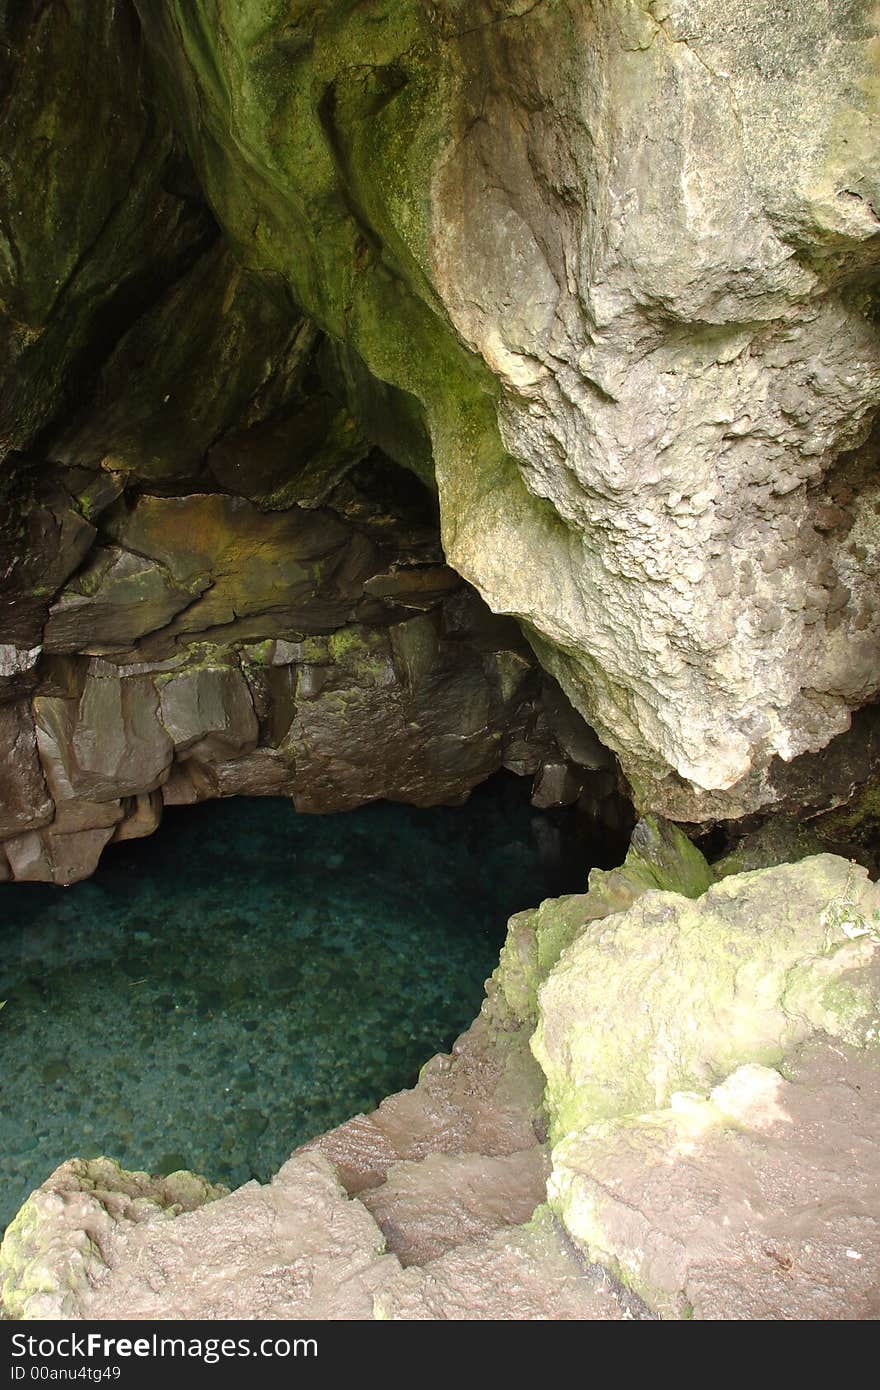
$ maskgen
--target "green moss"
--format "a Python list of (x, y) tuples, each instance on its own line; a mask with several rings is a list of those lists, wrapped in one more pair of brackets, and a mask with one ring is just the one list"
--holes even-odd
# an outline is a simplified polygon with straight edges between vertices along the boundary
[(853, 841), (857, 844), (875, 841), (880, 824), (880, 776), (874, 776), (861, 787), (846, 804), (815, 819), (812, 824), (816, 832), (827, 843)]
[[(705, 857), (678, 826), (660, 816), (648, 815), (640, 820), (633, 831), (631, 842), (622, 870), (611, 871), (611, 875), (622, 873), (633, 888), (656, 889), (679, 893), (688, 898), (698, 898), (709, 889), (715, 880), (715, 876)], [(610, 876), (601, 871), (593, 871), (590, 877), (590, 887), (600, 888)]]
[(360, 684), (372, 685), (387, 675), (390, 659), (390, 651), (386, 633), (359, 625), (350, 625), (331, 634), (327, 643), (329, 655), (332, 661), (342, 668)]
[(712, 870), (717, 879), (783, 863), (795, 862), (821, 852), (826, 848), (819, 836), (798, 822), (784, 818), (774, 818), (756, 832), (746, 836), (728, 854), (713, 863)]
[(242, 657), (253, 667), (265, 667), (271, 665), (275, 649), (275, 639), (267, 639), (262, 642), (247, 644), (241, 648)]
[[(539, 1020), (531, 1047), (547, 1078), (547, 1103), (555, 1138), (602, 1119), (663, 1106), (675, 1090), (706, 1090), (745, 1061), (775, 1066), (789, 1047), (818, 1028), (862, 1046), (873, 1037), (878, 1009), (875, 983), (863, 966), (877, 947), (870, 933), (849, 939), (855, 914), (870, 921), (878, 907), (878, 892), (863, 870), (824, 854), (802, 862), (725, 879), (694, 902), (670, 893), (648, 892), (627, 910), (592, 924), (568, 948), (538, 992)], [(848, 902), (846, 919), (835, 913), (835, 903)]]
[(708, 889), (714, 878), (706, 860), (680, 829), (660, 817), (649, 816), (636, 825), (624, 864), (611, 871), (593, 870), (589, 877), (589, 893), (545, 901), (538, 909), (518, 914), (509, 922), (508, 933), (492, 983), (492, 998), (520, 1022), (536, 1023), (538, 990), (564, 952), (591, 924), (630, 907), (642, 893), (654, 889), (667, 889), (695, 899)]

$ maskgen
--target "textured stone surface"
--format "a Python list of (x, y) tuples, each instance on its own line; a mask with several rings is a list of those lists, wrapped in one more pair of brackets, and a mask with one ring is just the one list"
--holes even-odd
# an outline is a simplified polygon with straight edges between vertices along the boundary
[[(865, 0), (843, 6), (689, 3), (440, 3), (427, 10), (413, 0), (364, 11), (324, 4), (282, 19), (253, 4), (170, 3), (139, 7), (177, 117), (213, 207), (251, 268), (289, 283), (297, 300), (378, 375), (418, 401), (431, 436), (447, 558), (496, 608), (519, 616), (547, 666), (625, 765), (641, 804), (686, 820), (740, 814), (778, 799), (770, 761), (822, 748), (878, 689), (876, 437), (869, 437), (880, 372), (871, 287), (878, 256), (874, 5)], [(266, 79), (283, 64), (283, 85)]]
[(2, 780), (0, 794), (0, 837), (5, 837), (41, 824), (51, 819), (53, 809), (37, 754), (36, 738), (32, 714), (28, 703), (0, 706), (0, 763)]
[(64, 590), (51, 608), (43, 636), (43, 648), (48, 653), (73, 653), (125, 646), (150, 632), (163, 627), (198, 595), (199, 590), (176, 585), (166, 568), (149, 557), (115, 547), (97, 547), (91, 552), (86, 566)]
[(430, 1154), (418, 1162), (397, 1163), (389, 1169), (381, 1186), (361, 1193), (360, 1199), (383, 1229), (388, 1247), (406, 1265), (425, 1265), (455, 1247), (480, 1241), (498, 1229), (528, 1222), (537, 1206), (543, 1204), (549, 1168), (545, 1151), (537, 1145), (521, 1152), (492, 1158), (482, 1154)]
[(784, 1073), (751, 1064), (740, 1068), (707, 1096), (678, 1094), (672, 1108), (592, 1126), (562, 1142), (556, 1149), (549, 1198), (576, 1239), (595, 1258), (608, 1266), (661, 1315), (719, 1319), (876, 1319), (880, 1313), (880, 1219), (878, 1215), (876, 1135), (880, 1114), (880, 1070), (876, 1059), (819, 1039), (785, 1062)]
[[(25, 1317), (132, 1316), (575, 1317), (639, 1315), (585, 1259), (602, 1259), (662, 1316), (876, 1317), (877, 891), (853, 865), (824, 856), (751, 874), (730, 874), (848, 836), (876, 863), (880, 680), (876, 284), (880, 256), (875, 5), (695, 0), (453, 0), (268, 7), (259, 0), (136, 0), (147, 48), (128, 4), (99, 0), (87, 7), (13, 4), (0, 17), (4, 118), (0, 142), (0, 452), (6, 465), (0, 493), (0, 877), (69, 883), (92, 871), (106, 842), (155, 829), (163, 806), (231, 794), (284, 794), (305, 810), (339, 809), (379, 796), (454, 802), (502, 764), (535, 778), (535, 804), (616, 801), (615, 749), (641, 808), (704, 824), (773, 806), (815, 821), (744, 839), (714, 887), (704, 860), (668, 823), (641, 821), (622, 869), (591, 876), (590, 891), (516, 917), (480, 1020), (414, 1087), (316, 1141), (275, 1179), (180, 1216), (218, 1194), (201, 1181), (121, 1174), (102, 1162), (66, 1165), (27, 1205), (0, 1255), (3, 1306)], [(418, 507), (367, 440), (437, 489), (439, 518)], [(520, 1227), (541, 1193), (547, 1128), (555, 1142), (549, 1213)], [(459, 574), (519, 626), (557, 687), (542, 678), (522, 637), (459, 582)]]
[(593, 869), (589, 875), (589, 892), (545, 901), (539, 908), (517, 914), (510, 921), (499, 964), (487, 986), (487, 1012), (490, 1017), (510, 1018), (534, 1027), (538, 1020), (538, 990), (565, 950), (595, 922), (628, 908), (644, 893), (658, 888), (697, 898), (712, 884), (713, 874), (701, 853), (677, 827), (654, 816), (640, 820), (634, 829), (626, 859), (619, 868), (608, 871)]
[[(3, 278), (10, 381), (2, 432), (11, 470), (0, 501), (0, 643), (12, 652), (0, 675), (0, 694), (26, 694), (35, 679), (31, 651), (102, 653), (151, 638), (149, 657), (165, 657), (179, 635), (219, 628), (258, 638), (346, 626), (345, 582), (364, 571), (362, 621), (371, 621), (367, 598), (415, 606), (415, 593), (372, 573), (368, 549), (342, 543), (329, 515), (309, 521), (374, 441), (437, 488), (445, 556), (500, 611), (511, 613), (589, 723), (549, 717), (560, 756), (542, 760), (535, 798), (545, 806), (596, 793), (578, 770), (609, 771), (601, 739), (620, 754), (640, 807), (703, 823), (775, 805), (819, 811), (845, 802), (880, 765), (877, 737), (848, 722), (878, 691), (875, 403), (880, 365), (873, 321), (878, 232), (870, 138), (874, 25), (868, 0), (826, 11), (803, 0), (784, 11), (754, 0), (727, 16), (706, 0), (684, 4), (443, 2), (426, 11), (416, 0), (361, 11), (322, 3), (294, 16), (225, 0), (140, 7), (149, 60), (127, 8), (105, 0), (86, 16), (25, 8), (3, 21), (10, 94), (0, 156), (15, 225), (4, 226)], [(226, 793), (283, 784), (287, 770), (261, 752), (259, 764), (211, 774)], [(169, 561), (164, 534), (213, 553), (211, 579)], [(59, 52), (88, 82), (88, 101), (53, 75)], [(401, 662), (424, 661), (425, 634), (401, 634)], [(357, 696), (351, 718), (373, 720), (372, 697)], [(164, 99), (194, 168), (175, 147)], [(131, 499), (142, 481), (166, 495)], [(329, 576), (343, 550), (350, 572)]]
[(34, 1319), (64, 1319), (77, 1316), (93, 1282), (106, 1273), (106, 1260), (114, 1239), (136, 1225), (169, 1219), (223, 1196), (227, 1190), (186, 1171), (155, 1178), (144, 1172), (127, 1172), (106, 1157), (86, 1161), (74, 1159), (62, 1165), (33, 1193), (6, 1231), (0, 1250), (0, 1305), (7, 1317)]
[(250, 1183), (228, 1196), (186, 1172), (162, 1180), (122, 1172), (107, 1160), (63, 1165), (24, 1207), (1, 1248), (0, 1285), (5, 1316), (30, 1319), (114, 1319), (123, 1308), (128, 1318), (169, 1320), (243, 1318), (284, 1320), (619, 1318), (626, 1314), (600, 1269), (586, 1270), (573, 1247), (546, 1212), (527, 1228), (464, 1244), (421, 1270), (402, 1271), (395, 1256), (384, 1252), (383, 1235), (360, 1201), (348, 1199), (326, 1160), (312, 1152), (293, 1157), (267, 1186)]
[(486, 1240), (459, 1247), (422, 1268), (409, 1268), (376, 1293), (374, 1315), (383, 1320), (622, 1320), (633, 1315), (598, 1267), (586, 1268), (559, 1227), (544, 1213), (527, 1227), (499, 1233)]
[(482, 1016), (456, 1041), (450, 1055), (438, 1054), (423, 1067), (416, 1087), (388, 1096), (370, 1116), (357, 1116), (312, 1142), (331, 1160), (349, 1192), (358, 1193), (383, 1184), (391, 1167), (399, 1162), (416, 1163), (430, 1154), (469, 1155), (489, 1157), (522, 1156), (540, 1148), (545, 1136), (542, 1098), (544, 1078), (528, 1048), (529, 1029), (515, 1028), (515, 1021), (507, 1019), (505, 1028), (497, 1027), (491, 1019)]
[(880, 891), (862, 868), (827, 854), (797, 864), (726, 878), (693, 902), (672, 893), (647, 892), (628, 910), (591, 925), (563, 954), (539, 990), (539, 1023), (531, 1045), (547, 1079), (547, 1103), (556, 1140), (597, 1120), (664, 1106), (674, 1091), (707, 1088), (745, 1061), (777, 1065), (791, 1048), (819, 1029), (855, 1045), (876, 1045), (880, 1005), (877, 974), (880, 967)]
[(80, 1317), (112, 1320), (123, 1306), (134, 1319), (222, 1319), (226, 1318), (365, 1319), (372, 1317), (372, 1290), (398, 1265), (393, 1256), (385, 1255), (382, 1234), (363, 1206), (348, 1199), (327, 1162), (313, 1153), (291, 1159), (266, 1187), (250, 1182), (229, 1197), (176, 1220), (166, 1233), (154, 1234), (146, 1227), (122, 1233), (114, 1249), (107, 1252), (106, 1273), (81, 1300)]
[(785, 865), (727, 877), (695, 901), (649, 890), (627, 910), (588, 926), (564, 952), (539, 990), (540, 1020), (532, 1045), (548, 1080), (546, 1096), (553, 1147), (547, 1201), (588, 1259), (600, 1261), (659, 1317), (868, 1319), (878, 1314), (877, 1108), (880, 1103), (880, 896), (862, 867), (825, 854)]

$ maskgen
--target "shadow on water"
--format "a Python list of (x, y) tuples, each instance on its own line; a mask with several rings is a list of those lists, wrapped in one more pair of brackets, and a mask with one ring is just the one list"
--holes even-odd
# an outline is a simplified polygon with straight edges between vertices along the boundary
[(285, 800), (235, 799), (169, 811), (157, 836), (109, 848), (95, 877), (66, 891), (32, 884), (0, 888), (0, 1076), (0, 1229), (36, 1185), (65, 1157), (108, 1154), (127, 1166), (163, 1172), (186, 1166), (234, 1186), (254, 1176), (265, 1181), (298, 1144), (410, 1083), (426, 1058), (446, 1048), (476, 1014), (511, 913), (560, 892), (583, 890), (589, 866), (587, 848), (573, 837), (570, 815), (537, 815), (528, 805), (528, 782), (503, 774), (477, 790), (466, 807), (423, 810), (381, 802), (341, 816), (303, 816)]

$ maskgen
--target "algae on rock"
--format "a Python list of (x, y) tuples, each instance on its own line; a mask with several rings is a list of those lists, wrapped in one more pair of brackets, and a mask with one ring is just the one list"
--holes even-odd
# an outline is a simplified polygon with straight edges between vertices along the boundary
[(712, 870), (699, 850), (678, 827), (658, 816), (648, 816), (639, 821), (633, 830), (627, 855), (621, 867), (607, 871), (594, 868), (590, 873), (588, 893), (547, 900), (536, 909), (516, 914), (510, 921), (499, 964), (487, 986), (490, 1016), (511, 1016), (534, 1027), (538, 1018), (538, 990), (556, 965), (564, 950), (595, 922), (627, 909), (648, 890), (663, 889), (691, 898), (699, 897), (713, 882)]
[(595, 1121), (664, 1106), (675, 1091), (711, 1088), (743, 1062), (775, 1066), (793, 1045), (820, 1029), (849, 1043), (864, 1046), (877, 1040), (878, 1004), (875, 975), (880, 953), (870, 931), (857, 935), (844, 926), (836, 904), (869, 923), (880, 907), (880, 891), (860, 868), (827, 854), (792, 865), (726, 878), (694, 902), (666, 892), (647, 892), (627, 911), (595, 923), (566, 950), (538, 993), (540, 1020), (531, 1046), (547, 1078), (547, 1101), (553, 1136), (558, 1139)]
[(102, 1244), (117, 1225), (171, 1219), (226, 1195), (228, 1190), (186, 1170), (163, 1177), (123, 1170), (118, 1163), (104, 1157), (89, 1160), (71, 1159), (59, 1167), (28, 1199), (7, 1229), (0, 1245), (0, 1311), (6, 1318), (49, 1320), (76, 1316), (79, 1297), (105, 1271)]

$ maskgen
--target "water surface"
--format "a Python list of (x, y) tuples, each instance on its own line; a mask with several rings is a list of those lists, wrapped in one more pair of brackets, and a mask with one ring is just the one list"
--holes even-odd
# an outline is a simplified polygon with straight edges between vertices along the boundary
[(233, 1187), (253, 1177), (266, 1181), (297, 1145), (410, 1083), (433, 1052), (446, 1049), (479, 1009), (484, 980), (494, 967), (510, 913), (586, 882), (583, 847), (555, 860), (553, 820), (529, 810), (527, 781), (503, 776), (478, 789), (466, 807), (423, 810), (385, 803), (334, 816), (299, 816), (285, 799), (238, 799), (170, 810), (154, 838), (110, 847), (93, 879), (66, 890), (27, 884), (0, 887), (0, 1078), (0, 1229), (30, 1193), (65, 1157), (108, 1154), (126, 1166), (164, 1172), (186, 1166)]

